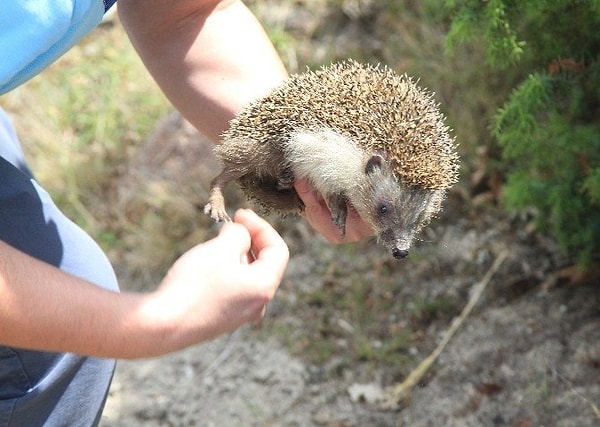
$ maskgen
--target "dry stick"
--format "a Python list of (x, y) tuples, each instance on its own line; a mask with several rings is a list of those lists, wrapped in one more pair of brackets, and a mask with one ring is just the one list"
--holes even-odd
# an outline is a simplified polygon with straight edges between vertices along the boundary
[(473, 286), (471, 296), (468, 302), (458, 317), (454, 318), (450, 327), (434, 351), (417, 366), (402, 383), (392, 387), (387, 393), (386, 400), (382, 406), (392, 409), (396, 407), (403, 400), (408, 397), (410, 391), (422, 378), (444, 349), (454, 334), (462, 324), (477, 303), (484, 290), (493, 276), (497, 271), (508, 255), (508, 251), (503, 251), (496, 259), (482, 280)]
[(570, 381), (557, 370), (553, 368), (553, 371), (557, 377), (573, 391), (578, 396), (582, 398), (585, 402), (589, 403), (594, 414), (596, 418), (600, 419), (600, 407), (592, 402), (586, 395), (575, 388), (574, 384)]
[(594, 403), (590, 402), (592, 408), (597, 418), (600, 419), (600, 408), (596, 405)]

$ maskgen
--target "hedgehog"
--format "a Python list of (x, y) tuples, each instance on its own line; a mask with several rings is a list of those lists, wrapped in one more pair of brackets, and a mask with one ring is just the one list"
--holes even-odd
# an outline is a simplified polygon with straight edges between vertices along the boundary
[(413, 79), (405, 74), (398, 74), (386, 66), (363, 64), (350, 59), (292, 76), (265, 96), (251, 103), (236, 116), (222, 135), (222, 143), (215, 148), (216, 155), (223, 162), (223, 171), (212, 181), (206, 211), (216, 222), (230, 220), (226, 212), (223, 190), (232, 181), (237, 181), (244, 192), (266, 210), (285, 214), (301, 212), (305, 206), (293, 188), (294, 179), (305, 178), (326, 201), (331, 211), (333, 221), (344, 237), (348, 207), (352, 206), (373, 229), (380, 243), (397, 259), (405, 258), (417, 234), (440, 210), (447, 189), (458, 180), (459, 159), (455, 142), (432, 93), (418, 86)]

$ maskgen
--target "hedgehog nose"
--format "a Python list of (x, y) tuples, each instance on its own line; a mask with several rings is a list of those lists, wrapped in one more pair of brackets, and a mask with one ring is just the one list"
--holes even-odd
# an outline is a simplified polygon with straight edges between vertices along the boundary
[(408, 250), (398, 249), (400, 248), (394, 248), (392, 251), (392, 253), (393, 257), (397, 259), (401, 259), (405, 258), (408, 254)]

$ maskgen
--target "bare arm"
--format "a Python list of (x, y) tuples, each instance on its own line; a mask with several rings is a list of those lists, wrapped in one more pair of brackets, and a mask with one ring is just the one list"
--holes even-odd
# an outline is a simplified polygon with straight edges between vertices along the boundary
[(261, 26), (249, 10), (240, 1), (190, 0), (167, 1), (163, 0), (120, 0), (119, 5), (119, 14), (132, 42), (156, 81), (174, 105), (186, 118), (206, 135), (217, 141), (220, 134), (227, 128), (229, 120), (247, 103), (265, 94), (284, 80), (287, 74), (276, 52)]
[[(173, 266), (157, 290), (147, 294), (117, 293), (105, 290), (61, 271), (47, 264), (30, 257), (0, 241), (0, 344), (40, 350), (70, 352), (110, 358), (135, 358), (155, 356), (171, 352), (233, 330), (244, 323), (258, 320), (263, 316), (265, 304), (273, 297), (287, 263), (288, 255), (287, 247), (276, 232), (263, 220), (250, 211), (239, 211), (235, 218), (236, 224), (227, 224), (217, 238), (189, 250)], [(250, 246), (257, 257), (256, 261), (249, 260), (247, 256)]]

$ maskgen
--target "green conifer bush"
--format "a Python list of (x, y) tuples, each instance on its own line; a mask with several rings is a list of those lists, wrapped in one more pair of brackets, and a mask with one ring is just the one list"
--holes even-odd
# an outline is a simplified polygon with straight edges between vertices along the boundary
[(507, 181), (504, 191), (504, 202), (509, 209), (517, 210), (535, 207), (538, 228), (554, 236), (566, 252), (575, 256), (579, 265), (584, 268), (589, 265), (600, 250), (600, 0), (517, 1), (513, 0), (450, 0), (446, 2), (452, 17), (448, 37), (450, 49), (458, 43), (477, 38), (485, 44), (487, 60), (491, 65), (507, 71), (507, 75), (517, 76), (512, 93), (493, 118), (492, 131), (501, 148)]

